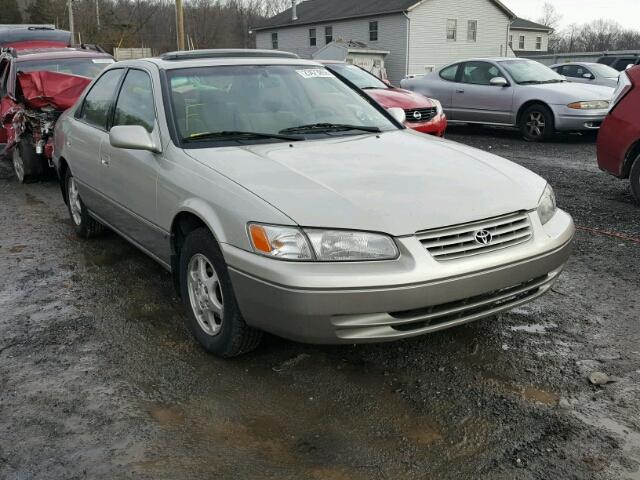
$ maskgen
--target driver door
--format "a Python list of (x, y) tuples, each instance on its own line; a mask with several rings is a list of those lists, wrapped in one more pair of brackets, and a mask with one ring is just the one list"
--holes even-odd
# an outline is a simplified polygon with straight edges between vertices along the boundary
[(507, 78), (497, 66), (491, 63), (482, 61), (473, 61), (462, 64), (458, 73), (459, 82), (456, 86), (453, 96), (453, 105), (456, 112), (455, 121), (498, 124), (513, 124), (513, 103), (514, 89), (510, 86), (493, 86), (490, 82), (492, 78), (499, 77)]

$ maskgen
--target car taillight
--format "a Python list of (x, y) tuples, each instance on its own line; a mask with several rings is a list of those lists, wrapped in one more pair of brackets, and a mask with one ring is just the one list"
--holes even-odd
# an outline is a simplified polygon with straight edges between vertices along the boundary
[(610, 106), (609, 111), (612, 111), (615, 107), (623, 98), (633, 87), (633, 84), (630, 79), (626, 72), (621, 72), (618, 83), (613, 95)]

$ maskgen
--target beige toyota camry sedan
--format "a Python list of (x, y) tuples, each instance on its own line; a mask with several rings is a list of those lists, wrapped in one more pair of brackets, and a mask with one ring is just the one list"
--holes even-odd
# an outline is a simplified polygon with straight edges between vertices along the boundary
[(557, 208), (553, 191), (545, 180), (508, 160), (455, 143), (412, 132), (403, 127), (403, 111), (385, 110), (352, 85), (343, 82), (319, 64), (275, 51), (194, 51), (114, 64), (104, 71), (59, 122), (55, 134), (55, 164), (72, 220), (80, 237), (90, 237), (109, 227), (171, 271), (186, 308), (189, 328), (206, 350), (226, 358), (246, 352), (257, 346), (263, 331), (304, 342), (344, 344), (398, 340), (463, 324), (530, 302), (546, 292), (557, 278), (570, 253), (575, 228), (570, 215)]

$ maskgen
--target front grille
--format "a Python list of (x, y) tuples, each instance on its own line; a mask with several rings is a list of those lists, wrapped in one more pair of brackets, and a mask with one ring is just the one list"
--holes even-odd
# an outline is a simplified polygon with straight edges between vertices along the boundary
[(416, 123), (419, 122), (425, 122), (430, 120), (436, 116), (437, 112), (436, 106), (431, 108), (406, 109), (405, 112), (406, 118), (408, 122)]
[[(486, 253), (524, 243), (532, 237), (532, 229), (527, 212), (517, 212), (512, 214), (467, 224), (450, 227), (418, 233), (417, 238), (431, 255), (438, 261), (452, 260), (479, 254)], [(481, 241), (483, 236), (490, 239), (486, 244)]]
[(512, 306), (536, 297), (544, 291), (555, 277), (551, 275), (545, 275), (523, 283), (461, 300), (414, 310), (388, 313), (393, 318), (399, 321), (389, 325), (394, 329), (400, 331), (408, 331), (430, 327), (445, 323), (468, 319), (478, 316), (484, 316), (493, 312), (508, 309)]

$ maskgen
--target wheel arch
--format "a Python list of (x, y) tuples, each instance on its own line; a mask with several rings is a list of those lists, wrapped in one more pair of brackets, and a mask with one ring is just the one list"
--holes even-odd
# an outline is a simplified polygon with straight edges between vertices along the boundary
[(516, 126), (520, 127), (521, 125), (522, 117), (525, 111), (530, 107), (534, 105), (543, 105), (546, 109), (550, 111), (553, 118), (554, 126), (556, 122), (555, 113), (548, 103), (542, 100), (537, 99), (533, 99), (527, 101), (520, 106), (517, 113), (516, 118)]

